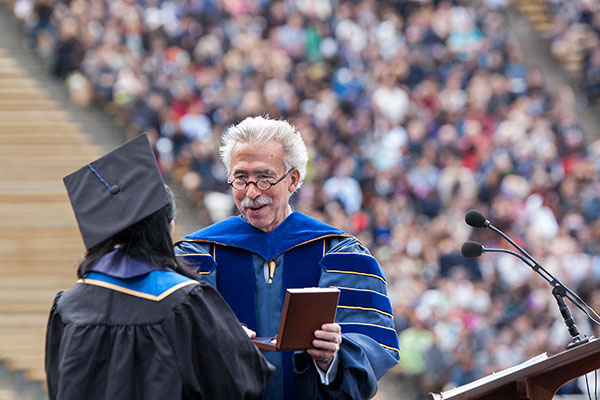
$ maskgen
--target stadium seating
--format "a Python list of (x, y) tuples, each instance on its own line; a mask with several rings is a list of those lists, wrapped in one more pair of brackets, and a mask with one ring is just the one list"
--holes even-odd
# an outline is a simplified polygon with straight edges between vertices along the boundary
[[(555, 305), (537, 291), (540, 283), (503, 258), (483, 258), (475, 269), (458, 254), (460, 242), (472, 238), (495, 246), (495, 238), (467, 230), (463, 216), (468, 207), (480, 208), (503, 228), (573, 282), (573, 288), (589, 295), (600, 286), (599, 266), (600, 196), (598, 181), (600, 142), (584, 144), (584, 133), (597, 140), (597, 128), (583, 130), (575, 116), (577, 94), (567, 87), (549, 94), (543, 74), (527, 65), (500, 12), (475, 10), (468, 2), (434, 2), (438, 7), (399, 1), (355, 2), (321, 2), (322, 22), (310, 10), (280, 9), (272, 2), (272, 22), (249, 24), (257, 10), (246, 9), (243, 4), (267, 3), (258, 1), (220, 3), (226, 10), (195, 9), (198, 18), (176, 18), (177, 13), (147, 11), (139, 3), (127, 2), (128, 11), (145, 22), (140, 37), (154, 38), (143, 52), (132, 36), (123, 46), (106, 46), (89, 31), (83, 65), (72, 65), (91, 87), (100, 88), (96, 102), (133, 134), (145, 129), (155, 135), (165, 171), (186, 188), (201, 210), (211, 191), (228, 198), (214, 140), (206, 140), (206, 126), (199, 117), (190, 133), (180, 129), (179, 119), (200, 109), (210, 120), (213, 135), (249, 112), (288, 116), (309, 139), (313, 159), (305, 187), (297, 196), (297, 207), (359, 236), (385, 267), (403, 353), (402, 362), (393, 372), (421, 392), (464, 383), (523, 361), (537, 352), (562, 350), (564, 327), (555, 321)], [(0, 221), (0, 290), (9, 285), (0, 301), (3, 342), (16, 345), (0, 351), (7, 367), (27, 371), (29, 379), (43, 378), (41, 357), (44, 321), (55, 291), (71, 285), (81, 246), (60, 178), (87, 159), (89, 145), (78, 129), (6, 54), (0, 54), (0, 149), (6, 155), (0, 163)], [(511, 1), (544, 38), (574, 77), (582, 69), (579, 27), (556, 33), (555, 16), (549, 6), (566, 3), (537, 0)], [(345, 198), (321, 195), (323, 183), (343, 160), (356, 160), (352, 177), (360, 181), (364, 206), (357, 214), (342, 209)], [(138, 83), (151, 82), (147, 89), (160, 96), (139, 95), (130, 70), (105, 61), (137, 58), (139, 53), (150, 57), (154, 77), (140, 67)], [(89, 29), (82, 3), (71, 3), (72, 11), (56, 14), (54, 29), (72, 28), (73, 17)], [(122, 14), (117, 7), (98, 14), (97, 25), (117, 26)], [(287, 42), (302, 36), (313, 37), (305, 56)], [(105, 85), (100, 77), (123, 77), (118, 86)], [(305, 26), (299, 29), (287, 13), (303, 15)], [(186, 23), (190, 36), (178, 34), (177, 25)], [(593, 331), (589, 325), (579, 324), (583, 333)], [(465, 272), (478, 271), (479, 282)], [(162, 17), (165, 29), (155, 30)]]
[[(76, 279), (74, 266), (82, 256), (83, 247), (61, 178), (97, 156), (99, 152), (77, 125), (69, 121), (67, 114), (44, 91), (4, 49), (0, 48), (0, 152), (2, 156), (0, 163), (0, 214), (0, 358), (8, 371), (22, 371), (27, 381), (44, 382), (44, 346), (45, 326), (53, 299), (57, 292), (71, 286)], [(8, 389), (0, 394), (0, 399), (12, 399)]]

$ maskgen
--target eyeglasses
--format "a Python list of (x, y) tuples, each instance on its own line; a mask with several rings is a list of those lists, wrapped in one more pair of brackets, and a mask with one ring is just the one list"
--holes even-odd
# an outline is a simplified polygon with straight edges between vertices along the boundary
[(228, 180), (228, 184), (237, 190), (243, 190), (247, 188), (249, 184), (253, 183), (259, 190), (264, 191), (268, 191), (272, 186), (276, 185), (289, 175), (294, 168), (291, 168), (280, 178), (277, 181), (273, 182), (266, 178), (260, 178), (255, 181), (251, 181), (240, 177), (235, 178), (229, 181)]

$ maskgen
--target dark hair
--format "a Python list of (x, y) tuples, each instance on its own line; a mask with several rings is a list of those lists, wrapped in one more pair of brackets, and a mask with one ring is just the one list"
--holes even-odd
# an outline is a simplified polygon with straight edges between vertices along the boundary
[(169, 203), (159, 210), (104, 241), (89, 249), (85, 257), (79, 265), (77, 273), (79, 278), (86, 274), (101, 257), (118, 247), (132, 257), (144, 261), (157, 268), (167, 267), (196, 280), (198, 275), (179, 261), (174, 253), (173, 244), (169, 229), (170, 222), (174, 219), (175, 211), (175, 206), (171, 192), (167, 189)]

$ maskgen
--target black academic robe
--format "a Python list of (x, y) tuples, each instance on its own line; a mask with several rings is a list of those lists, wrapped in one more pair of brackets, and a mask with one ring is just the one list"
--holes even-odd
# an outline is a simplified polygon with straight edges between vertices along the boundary
[(249, 339), (232, 311), (213, 288), (206, 284), (197, 282), (170, 271), (154, 271), (143, 275), (126, 279), (117, 278), (98, 272), (92, 272), (70, 289), (57, 295), (49, 317), (46, 342), (46, 363), (47, 383), (50, 399), (68, 400), (73, 399), (147, 400), (158, 399), (239, 399), (254, 398), (262, 392), (272, 373), (271, 367)]

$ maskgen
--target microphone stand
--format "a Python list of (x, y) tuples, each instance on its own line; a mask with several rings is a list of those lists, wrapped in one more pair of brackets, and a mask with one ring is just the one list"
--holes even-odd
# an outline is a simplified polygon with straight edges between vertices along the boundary
[[(582, 338), (575, 323), (567, 304), (563, 299), (566, 297), (579, 308), (581, 308), (569, 295), (571, 291), (545, 269), (530, 256), (530, 260), (521, 255), (510, 250), (502, 249), (492, 249), (483, 247), (484, 252), (500, 252), (510, 254), (519, 258), (552, 286), (553, 286), (552, 293), (557, 302), (561, 314), (573, 341), (566, 346), (567, 350), (590, 341), (588, 337)], [(517, 249), (521, 250), (520, 247), (515, 245)], [(529, 255), (524, 251), (523, 249), (524, 254)], [(508, 240), (513, 244), (512, 240)]]
[(557, 302), (561, 314), (573, 341), (566, 346), (567, 350), (582, 344), (589, 342), (590, 338), (586, 337), (582, 339), (570, 311), (564, 299), (566, 297), (574, 304), (583, 311), (583, 308), (571, 297), (574, 297), (579, 300), (579, 297), (559, 281), (549, 272), (544, 268), (526, 251), (500, 230), (492, 225), (486, 220), (484, 227), (488, 228), (500, 235), (523, 254), (523, 256), (510, 250), (490, 249), (484, 248), (484, 251), (491, 252), (503, 252), (511, 254), (518, 257), (550, 284), (553, 288), (552, 293)]
[(557, 282), (552, 290), (552, 293), (556, 300), (558, 304), (560, 312), (571, 336), (573, 338), (573, 342), (569, 343), (565, 348), (570, 349), (582, 344), (589, 342), (589, 337), (582, 338), (580, 334), (569, 309), (564, 299), (567, 294), (565, 287), (559, 282)]

